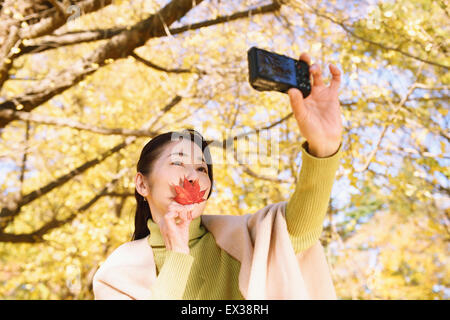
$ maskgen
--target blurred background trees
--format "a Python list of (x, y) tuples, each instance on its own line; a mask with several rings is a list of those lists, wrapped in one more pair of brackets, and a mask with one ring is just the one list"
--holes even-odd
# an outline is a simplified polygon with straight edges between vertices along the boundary
[[(133, 231), (135, 205), (133, 181), (140, 150), (157, 133), (193, 127), (210, 140), (214, 163), (215, 185), (204, 214), (243, 214), (255, 212), (269, 203), (286, 201), (294, 189), (301, 165), (301, 136), (292, 115), (287, 95), (276, 92), (257, 92), (248, 83), (247, 50), (254, 46), (296, 58), (308, 51), (313, 61), (321, 65), (327, 84), (330, 77), (327, 63), (335, 63), (343, 73), (340, 98), (344, 117), (344, 155), (337, 175), (321, 240), (325, 247), (339, 299), (448, 299), (450, 295), (449, 252), (450, 229), (449, 172), (449, 7), (445, 1), (325, 1), (321, 2), (293, 0), (279, 1), (174, 0), (170, 1), (124, 0), (1, 0), (0, 9), (0, 298), (5, 299), (92, 299), (92, 277), (99, 265), (116, 247), (130, 239)], [(220, 161), (224, 151), (222, 140), (239, 135), (250, 138), (269, 139), (263, 134), (273, 134), (279, 143), (279, 164), (275, 167), (255, 162), (247, 164), (235, 157), (228, 161)]]

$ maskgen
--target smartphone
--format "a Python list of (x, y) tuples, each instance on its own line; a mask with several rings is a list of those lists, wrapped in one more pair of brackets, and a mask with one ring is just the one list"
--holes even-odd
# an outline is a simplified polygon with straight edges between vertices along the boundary
[(255, 47), (251, 47), (248, 51), (249, 82), (251, 86), (258, 91), (278, 91), (286, 94), (290, 88), (294, 87), (300, 90), (305, 98), (310, 94), (311, 90), (309, 67), (307, 63), (301, 60), (297, 60), (287, 56), (279, 54)]

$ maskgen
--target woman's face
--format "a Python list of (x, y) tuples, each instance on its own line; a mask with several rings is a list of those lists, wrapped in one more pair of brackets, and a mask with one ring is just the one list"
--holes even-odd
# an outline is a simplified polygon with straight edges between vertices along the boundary
[[(149, 177), (145, 177), (144, 181), (149, 187), (149, 179), (152, 187), (146, 189), (150, 192), (141, 192), (138, 187), (138, 192), (142, 194), (148, 201), (154, 222), (158, 222), (160, 217), (167, 213), (167, 208), (176, 196), (176, 192), (171, 185), (183, 186), (184, 177), (192, 182), (198, 180), (200, 187), (200, 191), (206, 190), (203, 197), (206, 200), (211, 186), (211, 182), (208, 175), (208, 168), (203, 154), (201, 149), (198, 145), (187, 139), (171, 142), (166, 146), (160, 156), (156, 161)], [(205, 201), (197, 205), (192, 213), (193, 220), (201, 215), (206, 205)], [(136, 187), (141, 182), (142, 176), (139, 172), (136, 177)]]

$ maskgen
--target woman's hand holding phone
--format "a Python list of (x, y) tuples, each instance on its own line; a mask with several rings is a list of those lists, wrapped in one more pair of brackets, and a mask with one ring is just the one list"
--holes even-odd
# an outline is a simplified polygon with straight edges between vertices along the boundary
[[(330, 84), (325, 86), (322, 76), (322, 72), (320, 66), (315, 63), (309, 67), (314, 81), (310, 95), (304, 99), (300, 90), (293, 88), (288, 90), (291, 106), (302, 136), (308, 141), (308, 151), (318, 157), (327, 157), (335, 153), (338, 149), (341, 142), (343, 129), (341, 107), (338, 97), (338, 93), (341, 81), (341, 71), (334, 65), (329, 63), (329, 69), (331, 73), (332, 77)], [(300, 59), (310, 65), (311, 59), (307, 53), (302, 53)]]

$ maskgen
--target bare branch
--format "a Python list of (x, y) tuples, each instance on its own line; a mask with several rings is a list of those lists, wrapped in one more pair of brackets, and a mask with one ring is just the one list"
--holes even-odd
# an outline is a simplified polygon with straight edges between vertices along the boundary
[(147, 66), (157, 70), (169, 73), (200, 73), (205, 75), (207, 74), (205, 71), (197, 69), (198, 68), (188, 69), (167, 69), (159, 66), (139, 56), (134, 52), (133, 51), (130, 55), (138, 61), (142, 63)]
[(445, 159), (450, 159), (450, 157), (444, 156), (446, 155), (434, 154), (427, 151), (423, 151), (408, 147), (396, 146), (385, 146), (386, 150), (394, 151), (398, 153), (401, 152), (408, 154), (421, 156), (419, 157), (424, 158), (431, 158), (435, 159), (440, 157), (440, 156)]
[(26, 123), (25, 142), (25, 149), (23, 153), (22, 160), (20, 176), (19, 180), (20, 182), (20, 191), (22, 195), (22, 188), (24, 180), (27, 159), (28, 153), (26, 150), (28, 146), (29, 142), (29, 138), (30, 124), (28, 120)]
[(236, 136), (232, 136), (221, 141), (215, 140), (207, 140), (207, 144), (210, 146), (215, 147), (225, 148), (227, 144), (231, 144), (236, 139), (240, 139), (249, 135), (253, 134), (257, 134), (261, 131), (266, 130), (268, 130), (280, 124), (290, 118), (293, 114), (293, 112), (290, 112), (289, 114), (269, 125), (268, 126), (253, 130), (246, 133), (243, 133)]
[[(428, 98), (423, 97), (409, 98), (406, 102), (415, 101), (446, 101), (450, 101), (450, 96), (436, 96), (432, 97), (428, 97)], [(385, 99), (375, 98), (367, 98), (363, 100), (368, 103), (373, 102), (371, 103), (384, 104), (387, 102)], [(357, 104), (358, 101), (344, 101), (340, 102), (341, 106), (349, 106)], [(400, 103), (401, 99), (394, 99), (390, 101), (394, 104), (396, 104)]]

